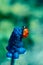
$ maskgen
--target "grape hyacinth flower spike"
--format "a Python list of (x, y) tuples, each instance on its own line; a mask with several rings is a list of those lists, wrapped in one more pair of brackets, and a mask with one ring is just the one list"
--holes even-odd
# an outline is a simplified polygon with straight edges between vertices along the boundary
[(20, 54), (24, 54), (26, 50), (23, 46), (22, 38), (26, 38), (27, 37), (29, 32), (28, 33), (28, 29), (24, 26), (20, 28), (21, 27), (18, 27), (14, 28), (14, 29), (11, 35), (8, 43), (9, 43), (7, 47), (6, 48), (8, 52), (7, 53), (7, 57), (10, 58), (11, 58), (11, 65), (14, 65), (14, 59), (18, 59)]

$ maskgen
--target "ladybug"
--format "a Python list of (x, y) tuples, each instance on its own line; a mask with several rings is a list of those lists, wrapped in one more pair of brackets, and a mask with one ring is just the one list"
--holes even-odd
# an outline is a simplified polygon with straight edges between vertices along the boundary
[(26, 38), (27, 37), (29, 32), (27, 28), (26, 27), (23, 31), (23, 37)]

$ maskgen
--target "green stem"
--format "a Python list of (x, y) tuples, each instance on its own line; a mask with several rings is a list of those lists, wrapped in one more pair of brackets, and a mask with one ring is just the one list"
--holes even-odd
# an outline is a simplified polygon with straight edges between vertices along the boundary
[(13, 57), (15, 56), (12, 56), (11, 61), (11, 65), (14, 65), (14, 61), (15, 61)]

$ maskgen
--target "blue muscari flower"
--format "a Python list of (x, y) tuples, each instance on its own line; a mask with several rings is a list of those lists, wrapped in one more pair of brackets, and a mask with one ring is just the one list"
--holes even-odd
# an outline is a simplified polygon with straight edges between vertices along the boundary
[(19, 27), (18, 27), (14, 28), (14, 29), (11, 36), (9, 40), (9, 43), (7, 47), (8, 53), (7, 52), (7, 57), (11, 58), (13, 54), (14, 58), (15, 59), (19, 58), (19, 54), (24, 54), (25, 50), (26, 52), (25, 48), (23, 48), (22, 35), (22, 33), (23, 29)]

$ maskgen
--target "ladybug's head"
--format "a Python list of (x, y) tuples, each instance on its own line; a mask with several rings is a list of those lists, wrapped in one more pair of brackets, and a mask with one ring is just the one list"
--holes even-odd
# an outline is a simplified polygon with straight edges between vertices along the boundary
[(23, 33), (23, 38), (26, 38), (28, 36), (29, 32), (28, 28), (24, 26)]

